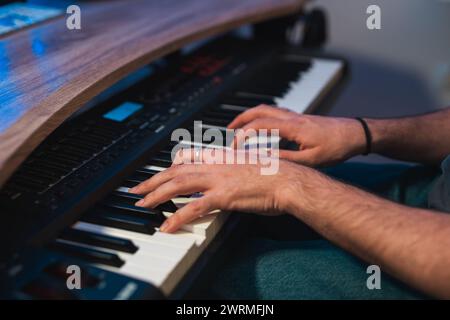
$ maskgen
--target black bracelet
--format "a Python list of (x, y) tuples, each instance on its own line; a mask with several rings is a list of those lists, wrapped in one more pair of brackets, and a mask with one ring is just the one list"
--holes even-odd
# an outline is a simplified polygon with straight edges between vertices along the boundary
[(354, 118), (359, 121), (363, 127), (366, 139), (366, 150), (363, 154), (363, 155), (367, 155), (371, 153), (372, 145), (372, 137), (371, 132), (366, 121), (363, 119), (359, 117)]

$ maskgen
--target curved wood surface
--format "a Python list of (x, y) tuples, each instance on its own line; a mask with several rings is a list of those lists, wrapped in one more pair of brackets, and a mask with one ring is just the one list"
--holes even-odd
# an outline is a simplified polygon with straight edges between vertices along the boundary
[(155, 59), (196, 40), (230, 30), (244, 24), (257, 22), (293, 13), (301, 8), (304, 0), (169, 0), (161, 1), (139, 0), (123, 0), (82, 5), (82, 30), (67, 30), (65, 16), (34, 28), (21, 31), (0, 40), (0, 187), (17, 167), (39, 143), (76, 110), (92, 98), (125, 76)]

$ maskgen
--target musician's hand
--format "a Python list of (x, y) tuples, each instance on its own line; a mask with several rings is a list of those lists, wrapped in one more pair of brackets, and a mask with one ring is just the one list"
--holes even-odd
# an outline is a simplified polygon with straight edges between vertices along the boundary
[[(310, 171), (314, 171), (287, 161), (280, 161), (278, 173), (271, 175), (261, 175), (261, 164), (183, 164), (192, 160), (192, 154), (184, 151), (181, 157), (179, 152), (174, 162), (176, 164), (130, 190), (130, 192), (145, 195), (144, 200), (135, 205), (152, 208), (177, 196), (201, 192), (203, 196), (187, 204), (166, 220), (159, 230), (166, 232), (173, 232), (179, 229), (182, 225), (217, 209), (228, 211), (256, 212), (267, 215), (277, 215), (285, 212), (287, 205), (287, 191), (298, 186), (298, 182), (292, 181), (302, 169)], [(295, 190), (298, 195), (300, 190)]]
[[(280, 136), (285, 139), (299, 144), (299, 150), (280, 150), (279, 154), (281, 158), (310, 166), (321, 166), (328, 165), (343, 161), (351, 157), (364, 152), (366, 142), (363, 129), (357, 120), (346, 118), (337, 118), (308, 115), (301, 115), (282, 108), (276, 108), (265, 105), (261, 105), (244, 112), (233, 120), (228, 127), (231, 129), (243, 129), (243, 131), (250, 129), (258, 130), (263, 129), (279, 129)], [(242, 142), (244, 134), (237, 134), (234, 144), (235, 147)]]

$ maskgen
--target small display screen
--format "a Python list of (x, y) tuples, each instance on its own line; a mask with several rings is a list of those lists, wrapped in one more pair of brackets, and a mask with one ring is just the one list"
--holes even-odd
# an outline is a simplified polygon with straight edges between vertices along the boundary
[(104, 118), (118, 122), (121, 122), (125, 120), (138, 111), (143, 108), (143, 105), (136, 103), (130, 102), (126, 102), (104, 114), (103, 117)]

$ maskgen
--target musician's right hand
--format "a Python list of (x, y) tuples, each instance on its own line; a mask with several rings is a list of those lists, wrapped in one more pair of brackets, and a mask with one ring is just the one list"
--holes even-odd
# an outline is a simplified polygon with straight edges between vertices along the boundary
[(232, 129), (242, 129), (241, 134), (237, 134), (234, 143), (235, 148), (241, 143), (245, 135), (245, 131), (251, 129), (255, 130), (266, 129), (279, 129), (279, 133), (282, 138), (296, 143), (300, 146), (298, 150), (280, 150), (279, 154), (281, 158), (310, 166), (322, 166), (334, 164), (348, 159), (364, 152), (366, 144), (365, 135), (362, 126), (357, 120), (348, 118), (338, 118), (298, 114), (283, 108), (277, 108), (266, 105), (261, 105), (244, 112), (234, 119), (227, 128)]
[(251, 163), (241, 164), (233, 162), (216, 163), (212, 162), (216, 157), (211, 152), (223, 154), (223, 159), (229, 158), (238, 159), (237, 151), (219, 149), (213, 150), (199, 150), (197, 161), (197, 149), (180, 149), (177, 154), (171, 167), (155, 175), (128, 191), (144, 197), (134, 205), (149, 208), (155, 208), (160, 204), (182, 195), (202, 193), (201, 197), (196, 198), (181, 208), (161, 225), (160, 230), (164, 232), (175, 232), (183, 225), (216, 210), (227, 211), (251, 212), (266, 215), (278, 215), (295, 210), (289, 207), (293, 199), (300, 198), (304, 200), (304, 208), (308, 211), (311, 196), (319, 196), (319, 193), (309, 192), (317, 189), (317, 186), (324, 186), (329, 179), (317, 171), (288, 161), (278, 161), (277, 170), (272, 174), (262, 174), (262, 163), (249, 164)]

